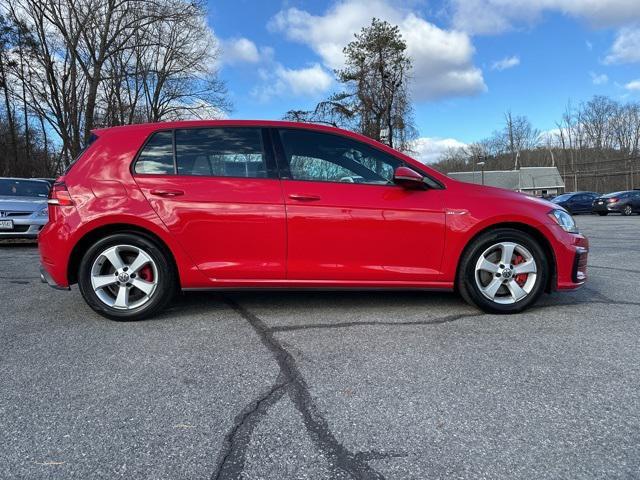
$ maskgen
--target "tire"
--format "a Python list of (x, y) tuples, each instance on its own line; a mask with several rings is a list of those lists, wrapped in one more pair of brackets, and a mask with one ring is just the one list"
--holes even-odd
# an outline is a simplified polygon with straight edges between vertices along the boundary
[[(550, 273), (549, 259), (541, 245), (530, 235), (515, 229), (499, 228), (482, 234), (470, 243), (463, 254), (458, 268), (457, 287), (464, 300), (488, 313), (509, 314), (521, 312), (536, 302), (546, 287)], [(508, 252), (511, 245), (514, 245), (509, 265), (500, 261)], [(517, 275), (518, 263), (523, 265), (520, 269), (529, 273)], [(489, 264), (494, 265), (496, 270), (484, 270)], [(497, 286), (492, 298), (491, 293), (496, 285)]]
[(597, 212), (599, 216), (607, 216), (608, 214), (608, 212)]
[(628, 204), (628, 205), (625, 206), (622, 212), (623, 215), (626, 216), (630, 216), (633, 214), (633, 210), (632, 206)]
[[(81, 260), (78, 273), (78, 283), (81, 294), (89, 306), (100, 315), (119, 321), (135, 321), (155, 315), (169, 305), (178, 287), (177, 273), (167, 254), (156, 243), (141, 235), (130, 233), (117, 233), (99, 240), (88, 249)], [(120, 268), (115, 268), (118, 262)]]

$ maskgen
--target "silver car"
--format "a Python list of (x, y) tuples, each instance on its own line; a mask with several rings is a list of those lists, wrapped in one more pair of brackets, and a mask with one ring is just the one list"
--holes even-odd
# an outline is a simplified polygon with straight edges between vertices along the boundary
[(48, 214), (47, 201), (50, 185), (46, 180), (12, 178), (0, 178), (0, 239), (17, 238), (36, 238), (38, 233), (48, 220)]

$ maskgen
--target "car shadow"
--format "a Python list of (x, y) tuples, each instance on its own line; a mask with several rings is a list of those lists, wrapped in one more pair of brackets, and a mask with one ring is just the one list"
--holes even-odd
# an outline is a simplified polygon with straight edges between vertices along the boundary
[(179, 293), (168, 312), (173, 315), (190, 314), (212, 308), (229, 308), (230, 303), (240, 304), (249, 309), (276, 309), (281, 308), (289, 312), (317, 310), (377, 309), (381, 310), (397, 308), (426, 308), (451, 313), (466, 311), (470, 308), (459, 296), (451, 292), (405, 291), (244, 291), (232, 291), (226, 292), (212, 291), (192, 292)]
[(33, 249), (37, 248), (38, 244), (36, 240), (29, 240), (7, 239), (0, 239), (0, 248), (6, 249), (17, 248), (28, 248)]

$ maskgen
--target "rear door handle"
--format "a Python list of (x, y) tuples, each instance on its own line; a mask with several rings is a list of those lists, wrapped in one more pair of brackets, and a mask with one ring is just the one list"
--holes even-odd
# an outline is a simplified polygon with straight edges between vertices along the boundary
[(320, 197), (316, 195), (302, 194), (291, 194), (290, 193), (289, 198), (293, 200), (305, 202), (315, 201), (319, 201), (321, 199)]
[(184, 195), (184, 191), (180, 190), (164, 189), (155, 189), (150, 192), (153, 195), (163, 197), (174, 197)]

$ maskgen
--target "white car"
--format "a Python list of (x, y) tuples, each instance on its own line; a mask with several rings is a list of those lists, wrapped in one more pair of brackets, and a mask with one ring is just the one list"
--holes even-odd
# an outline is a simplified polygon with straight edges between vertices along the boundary
[(47, 200), (50, 188), (50, 184), (46, 180), (14, 178), (0, 178), (0, 239), (17, 238), (36, 238), (39, 232), (48, 220), (48, 211)]

